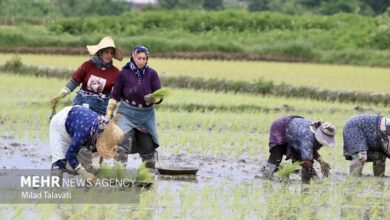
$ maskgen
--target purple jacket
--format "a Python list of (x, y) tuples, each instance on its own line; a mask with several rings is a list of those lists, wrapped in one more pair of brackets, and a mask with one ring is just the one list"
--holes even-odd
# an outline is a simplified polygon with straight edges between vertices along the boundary
[(130, 105), (136, 107), (148, 107), (152, 104), (146, 105), (144, 98), (145, 95), (152, 93), (157, 90), (161, 88), (160, 80), (156, 71), (148, 67), (144, 70), (146, 71), (142, 77), (138, 78), (132, 70), (127, 68), (120, 71), (116, 81), (114, 85), (114, 88), (111, 94), (110, 98), (114, 98), (118, 103), (121, 99)]
[(300, 116), (293, 115), (289, 116), (284, 116), (279, 118), (272, 123), (270, 130), (269, 146), (270, 150), (274, 147), (279, 145), (283, 145), (287, 144), (286, 135), (286, 130), (287, 126), (292, 119), (295, 118), (303, 118)]
[(288, 145), (286, 137), (286, 129), (291, 120), (295, 118), (303, 118), (300, 116), (293, 115), (289, 116), (284, 116), (279, 118), (273, 122), (270, 129), (269, 147), (270, 151), (275, 146), (283, 145), (287, 146), (286, 159), (290, 159), (292, 154), (292, 151), (291, 146)]

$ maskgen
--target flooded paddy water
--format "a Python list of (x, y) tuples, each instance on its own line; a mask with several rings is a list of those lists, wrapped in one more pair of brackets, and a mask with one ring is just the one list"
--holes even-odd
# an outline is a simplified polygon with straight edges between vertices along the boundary
[[(339, 172), (332, 173), (330, 177), (322, 180), (324, 182), (308, 185), (302, 185), (298, 174), (293, 174), (287, 184), (263, 179), (260, 173), (262, 162), (254, 158), (212, 157), (193, 154), (159, 154), (159, 161), (162, 166), (185, 166), (198, 167), (199, 171), (196, 176), (170, 176), (156, 175), (152, 188), (136, 191), (137, 199), (135, 203), (120, 204), (116, 203), (108, 204), (30, 204), (0, 205), (2, 211), (0, 216), (9, 216), (21, 219), (32, 215), (37, 218), (56, 219), (67, 219), (74, 216), (85, 218), (94, 213), (109, 218), (125, 220), (124, 216), (159, 219), (184, 218), (198, 218), (209, 216), (220, 218), (236, 219), (242, 217), (246, 219), (270, 219), (286, 217), (292, 219), (310, 218), (315, 219), (319, 218), (344, 219), (352, 216), (370, 219), (374, 216), (378, 219), (387, 219), (390, 213), (386, 208), (390, 205), (390, 177), (375, 178), (368, 175), (358, 179), (349, 179), (347, 173)], [(2, 153), (0, 157), (0, 165), (3, 170), (14, 169), (48, 169), (50, 165), (50, 156), (48, 146), (38, 141), (34, 143), (21, 142), (11, 136), (1, 136), (0, 147)], [(136, 171), (141, 162), (138, 155), (130, 155), (127, 169)], [(124, 189), (130, 191), (135, 189)]]

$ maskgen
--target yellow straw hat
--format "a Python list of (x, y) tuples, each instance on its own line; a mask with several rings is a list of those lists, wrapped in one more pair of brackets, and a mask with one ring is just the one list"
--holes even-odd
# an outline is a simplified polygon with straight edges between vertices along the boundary
[(101, 135), (98, 137), (96, 145), (97, 150), (101, 156), (105, 159), (109, 159), (113, 158), (116, 154), (117, 149), (116, 145), (122, 142), (124, 138), (124, 134), (122, 130), (116, 123), (119, 119), (120, 117), (121, 116), (117, 115), (109, 123)]
[(88, 45), (86, 46), (90, 55), (95, 55), (98, 51), (102, 49), (111, 47), (115, 49), (115, 54), (114, 58), (120, 61), (123, 59), (124, 55), (124, 54), (123, 50), (115, 46), (114, 42), (112, 38), (108, 36), (106, 36), (96, 45)]

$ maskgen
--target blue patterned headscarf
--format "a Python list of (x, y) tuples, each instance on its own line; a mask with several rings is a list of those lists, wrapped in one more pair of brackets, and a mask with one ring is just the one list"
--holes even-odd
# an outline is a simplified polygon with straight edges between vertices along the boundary
[(130, 62), (129, 62), (122, 68), (127, 69), (131, 69), (135, 74), (138, 78), (140, 78), (144, 75), (146, 71), (145, 71), (148, 66), (146, 61), (146, 65), (142, 68), (141, 69), (137, 67), (134, 61), (134, 57), (136, 53), (137, 54), (144, 52), (146, 54), (147, 60), (149, 56), (149, 49), (144, 46), (138, 46), (134, 48), (131, 54)]

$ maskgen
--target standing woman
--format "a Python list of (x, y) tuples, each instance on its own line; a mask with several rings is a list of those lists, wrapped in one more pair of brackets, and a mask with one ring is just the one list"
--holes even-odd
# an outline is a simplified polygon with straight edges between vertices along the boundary
[(147, 168), (155, 169), (155, 150), (159, 145), (155, 117), (154, 104), (159, 104), (162, 100), (153, 98), (150, 94), (161, 88), (160, 80), (156, 71), (147, 65), (149, 54), (149, 50), (143, 46), (138, 46), (133, 49), (130, 60), (123, 68), (120, 72), (116, 82), (108, 104), (106, 118), (111, 118), (113, 112), (116, 108), (118, 102), (120, 102), (116, 115), (121, 115), (120, 119), (116, 124), (122, 129), (124, 136), (124, 142), (119, 145), (118, 152), (116, 160), (126, 165), (128, 154), (138, 153)]
[(101, 115), (105, 115), (109, 97), (119, 72), (119, 71), (113, 64), (112, 59), (114, 58), (120, 61), (123, 59), (123, 51), (115, 46), (114, 42), (110, 36), (105, 37), (96, 45), (86, 46), (92, 58), (81, 65), (73, 74), (72, 78), (58, 94), (51, 99), (51, 105), (53, 109), (59, 101), (74, 90), (81, 84), (82, 86), (73, 100), (73, 105), (81, 105), (90, 109)]

